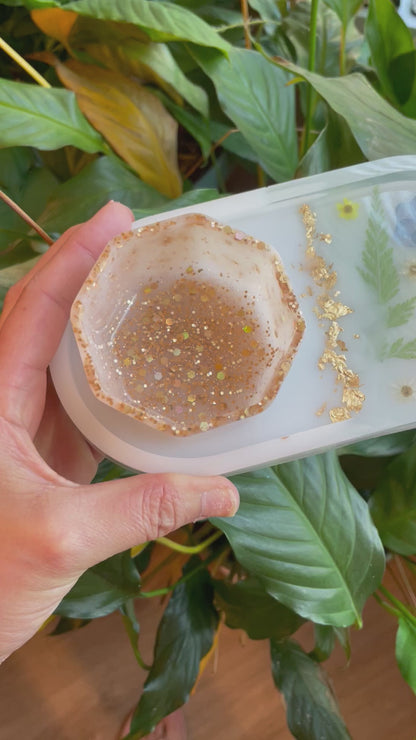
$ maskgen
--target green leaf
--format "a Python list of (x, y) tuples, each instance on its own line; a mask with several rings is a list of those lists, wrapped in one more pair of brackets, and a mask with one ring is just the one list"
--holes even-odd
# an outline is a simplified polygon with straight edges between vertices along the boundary
[(267, 593), (256, 578), (250, 577), (248, 579), (234, 584), (223, 581), (214, 581), (214, 585), (217, 605), (225, 614), (227, 626), (234, 629), (243, 629), (251, 639), (258, 640), (272, 638), (278, 640), (290, 636), (301, 626), (304, 620)]
[(53, 631), (48, 634), (51, 636), (57, 636), (68, 632), (75, 631), (89, 624), (91, 620), (89, 619), (73, 619), (65, 617), (61, 617)]
[(407, 323), (412, 318), (416, 304), (416, 296), (388, 308), (387, 327), (391, 328), (400, 326)]
[(238, 128), (257, 155), (261, 167), (276, 181), (284, 181), (293, 177), (297, 163), (297, 146), (295, 112), (295, 100), (293, 86), (287, 86), (288, 76), (257, 52), (243, 49), (233, 48), (227, 58), (209, 50), (194, 49), (194, 55), (204, 71), (213, 81), (221, 107)]
[(379, 437), (376, 437), (365, 441), (357, 442), (337, 450), (339, 455), (349, 454), (350, 455), (357, 455), (365, 457), (379, 457), (396, 455), (405, 451), (411, 446), (416, 443), (416, 430), (409, 430)]
[(132, 208), (152, 208), (159, 209), (166, 203), (170, 203), (166, 197), (142, 181), (122, 164), (117, 158), (104, 156), (97, 159), (82, 169), (80, 173), (57, 187), (39, 218), (39, 222), (46, 231), (61, 233), (72, 225), (90, 218), (94, 213), (111, 199), (119, 201)]
[[(372, 64), (375, 68), (385, 94), (394, 102), (405, 103), (411, 94), (415, 74), (413, 58), (413, 74), (409, 74), (412, 70), (408, 68), (408, 52), (413, 56), (414, 46), (411, 32), (398, 14), (391, 0), (370, 0), (365, 29), (365, 35), (370, 48)], [(406, 71), (402, 67), (394, 69), (394, 61), (404, 55), (407, 59)], [(403, 78), (403, 70), (409, 73)]]
[(411, 555), (416, 553), (416, 446), (412, 446), (407, 452), (395, 458), (387, 468), (383, 479), (370, 498), (369, 505), (371, 514), (384, 545), (393, 551), (403, 555)]
[(369, 516), (368, 507), (343, 474), (335, 453), (329, 453), (238, 476), (232, 479), (239, 491), (241, 501), (239, 510), (233, 519), (216, 519), (212, 522), (226, 534), (238, 560), (249, 572), (256, 576), (270, 594), (302, 616), (319, 623), (343, 626), (361, 622), (360, 614), (365, 601), (380, 583), (384, 569), (384, 552), (376, 530)]
[(10, 147), (23, 145), (36, 147), (41, 150), (51, 150), (67, 145), (71, 145), (90, 153), (103, 151), (105, 144), (102, 138), (90, 125), (79, 110), (74, 93), (66, 90), (53, 88), (47, 89), (35, 85), (0, 79), (0, 114), (2, 122), (0, 134), (0, 147)]
[(307, 70), (289, 62), (285, 62), (280, 65), (308, 81), (327, 102), (334, 111), (343, 116), (350, 127), (357, 142), (366, 157), (371, 160), (389, 156), (395, 156), (401, 154), (416, 154), (416, 122), (405, 117), (385, 101), (371, 86), (363, 75), (356, 73), (349, 74), (342, 77), (327, 78)]
[(195, 568), (195, 574), (175, 588), (158, 628), (153, 665), (144, 686), (143, 693), (133, 717), (128, 740), (135, 740), (144, 736), (151, 732), (160, 720), (184, 704), (188, 699), (197, 677), (200, 661), (210, 649), (218, 622), (218, 615), (213, 605), (213, 589), (208, 571), (200, 568), (200, 558), (194, 558), (185, 566), (184, 575), (188, 574)]
[(351, 20), (362, 4), (362, 0), (324, 0), (325, 4), (329, 7), (335, 12), (339, 19), (343, 27), (346, 28), (348, 24)]
[(403, 677), (416, 695), (416, 628), (414, 623), (409, 620), (404, 616), (398, 617), (398, 629), (396, 637), (396, 658), (399, 669)]
[(397, 99), (400, 105), (400, 109), (403, 114), (412, 118), (416, 118), (416, 50), (413, 50), (395, 57), (391, 62), (389, 66), (389, 75), (392, 81), (392, 86)]
[(102, 482), (121, 478), (130, 477), (136, 474), (125, 468), (121, 466), (117, 465), (108, 459), (103, 459), (99, 464), (97, 472), (92, 482), (93, 483)]
[(116, 21), (135, 24), (145, 31), (152, 41), (186, 41), (205, 46), (212, 47), (227, 53), (229, 49), (229, 44), (215, 30), (196, 15), (187, 9), (169, 2), (149, 2), (149, 0), (114, 0), (110, 3), (106, 0), (76, 0), (65, 5), (65, 10), (73, 10), (81, 15), (85, 15), (104, 20)]
[(350, 658), (350, 646), (348, 629), (342, 628), (338, 628), (326, 625), (314, 624), (314, 633), (315, 641), (314, 648), (309, 654), (312, 659), (318, 662), (326, 661), (332, 653), (336, 643), (336, 638), (341, 645), (348, 659)]
[(308, 176), (366, 161), (353, 136), (349, 127), (344, 118), (328, 108), (327, 113), (327, 121), (324, 128), (320, 133), (301, 161), (297, 172), (298, 176)]
[(382, 353), (382, 359), (390, 359), (394, 358), (401, 359), (416, 359), (416, 339), (407, 341), (403, 338), (399, 338), (389, 346), (384, 346)]
[(340, 714), (338, 706), (330, 685), (324, 673), (320, 667), (314, 660), (304, 653), (298, 644), (292, 641), (281, 642), (271, 641), (272, 674), (276, 686), (283, 694), (285, 701), (288, 726), (294, 738), (301, 740), (348, 740), (350, 735)]
[(399, 290), (399, 276), (393, 260), (393, 250), (389, 245), (390, 239), (385, 222), (385, 213), (378, 189), (374, 187), (371, 199), (371, 207), (366, 234), (365, 246), (362, 255), (362, 261), (363, 267), (357, 267), (358, 271), (363, 279), (374, 291), (380, 304), (386, 303), (396, 296)]
[(140, 577), (130, 555), (130, 550), (116, 555), (89, 569), (82, 575), (70, 591), (64, 598), (56, 609), (57, 614), (68, 617), (86, 619), (90, 619), (108, 615), (120, 607), (128, 600), (138, 596), (140, 588)]
[(212, 188), (203, 188), (188, 191), (178, 198), (170, 201), (166, 202), (161, 206), (145, 209), (140, 209), (134, 208), (133, 211), (136, 219), (142, 218), (169, 210), (181, 208), (216, 199), (220, 197), (218, 191)]
[(190, 111), (174, 103), (164, 95), (163, 100), (164, 105), (172, 114), (181, 126), (186, 129), (197, 142), (201, 150), (202, 156), (206, 159), (210, 152), (211, 147), (210, 124), (209, 120), (191, 110)]

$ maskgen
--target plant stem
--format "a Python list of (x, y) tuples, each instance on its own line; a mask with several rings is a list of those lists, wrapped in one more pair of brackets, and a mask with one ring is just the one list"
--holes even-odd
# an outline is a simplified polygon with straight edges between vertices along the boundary
[(17, 52), (0, 36), (0, 48), (14, 61), (30, 76), (41, 86), (45, 88), (51, 88), (51, 86), (41, 74), (39, 73)]
[(341, 76), (345, 75), (346, 71), (346, 53), (345, 55), (346, 47), (346, 36), (347, 24), (343, 23), (342, 22), (341, 31), (340, 41), (339, 60), (340, 74)]
[[(308, 67), (309, 71), (314, 71), (316, 63), (316, 43), (319, 0), (312, 0), (311, 5), (310, 32)], [(312, 123), (312, 115), (315, 96), (312, 86), (309, 82), (308, 84), (307, 91), (306, 106), (305, 125), (302, 145), (301, 150), (301, 157), (305, 154), (309, 147), (310, 143), (310, 138)]]
[(397, 611), (409, 621), (416, 627), (416, 617), (407, 609), (405, 605), (392, 594), (382, 585), (380, 585), (379, 590), (386, 598), (391, 604), (396, 607)]
[(180, 553), (192, 555), (193, 554), (198, 554), (208, 547), (214, 542), (221, 537), (223, 533), (220, 531), (215, 531), (212, 535), (202, 542), (197, 545), (192, 546), (188, 546), (177, 543), (170, 539), (165, 537), (161, 537), (156, 540), (158, 543), (164, 545), (169, 548)]
[[(167, 595), (168, 594), (175, 590), (175, 588), (184, 583), (195, 575), (200, 570), (206, 569), (210, 563), (218, 557), (218, 552), (212, 554), (198, 565), (198, 566), (189, 572), (173, 584), (169, 586), (152, 591), (145, 592), (141, 591), (138, 595), (138, 598), (150, 598)], [(228, 543), (225, 543), (224, 548), (228, 548)]]
[(7, 195), (0, 189), (0, 199), (4, 201), (13, 211), (27, 223), (30, 227), (34, 229), (45, 242), (50, 246), (55, 242), (33, 219), (16, 203)]
[(250, 22), (248, 4), (247, 0), (241, 0), (241, 10), (243, 18), (244, 29), (245, 47), (247, 49), (251, 49), (252, 47), (249, 29)]
[(137, 662), (142, 669), (149, 671), (151, 667), (150, 665), (146, 664), (141, 655), (138, 645), (138, 635), (139, 637), (138, 627), (134, 610), (134, 602), (131, 600), (124, 604), (124, 607), (120, 610), (121, 612), (123, 623), (125, 628), (132, 648)]

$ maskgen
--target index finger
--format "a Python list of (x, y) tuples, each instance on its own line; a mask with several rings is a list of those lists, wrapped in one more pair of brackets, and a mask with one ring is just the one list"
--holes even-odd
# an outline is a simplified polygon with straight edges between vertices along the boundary
[(117, 234), (130, 229), (133, 217), (130, 209), (118, 203), (110, 202), (91, 219), (69, 234), (63, 236), (64, 242), (31, 276), (0, 329), (0, 413), (9, 420), (24, 426), (33, 434), (39, 422), (46, 384), (46, 370), (57, 348), (67, 322), (72, 303), (89, 272), (108, 241)]

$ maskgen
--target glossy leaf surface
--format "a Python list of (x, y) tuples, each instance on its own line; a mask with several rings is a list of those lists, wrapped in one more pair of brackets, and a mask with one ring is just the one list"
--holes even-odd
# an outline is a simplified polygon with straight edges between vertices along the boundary
[(116, 555), (89, 569), (81, 576), (68, 594), (64, 598), (57, 608), (56, 613), (63, 616), (84, 619), (90, 619), (105, 616), (113, 612), (130, 599), (138, 596), (140, 587), (140, 577), (133, 561), (130, 556), (130, 550)]
[(96, 152), (103, 151), (104, 143), (99, 133), (92, 128), (81, 112), (73, 92), (56, 88), (46, 89), (38, 86), (4, 79), (0, 79), (0, 115), (2, 123), (0, 134), (0, 147), (12, 147), (21, 145), (32, 146), (42, 150), (51, 150), (67, 145), (73, 145), (86, 152)]
[(292, 641), (281, 642), (271, 641), (272, 674), (276, 686), (283, 695), (285, 700), (288, 726), (294, 738), (298, 740), (348, 740), (350, 735), (340, 714), (336, 701), (326, 677), (319, 665), (314, 660), (304, 653), (298, 644)]
[(321, 455), (234, 477), (241, 499), (240, 509), (232, 520), (217, 519), (213, 522), (226, 534), (240, 563), (252, 574), (256, 576), (268, 592), (297, 613), (318, 623), (345, 626), (361, 621), (361, 610), (367, 598), (379, 586), (384, 570), (384, 555), (383, 548), (365, 503), (342, 472), (335, 453)]
[(195, 55), (203, 70), (213, 81), (219, 101), (224, 111), (240, 131), (256, 154), (263, 169), (277, 182), (293, 178), (297, 163), (297, 147), (295, 117), (295, 102), (293, 86), (287, 86), (288, 76), (255, 51), (233, 48), (226, 58), (211, 50), (195, 50)]
[[(200, 662), (211, 647), (218, 622), (218, 615), (213, 606), (213, 590), (207, 570), (196, 570), (194, 574), (174, 590), (158, 628), (153, 664), (144, 686), (143, 693), (133, 717), (129, 739), (141, 738), (148, 734), (163, 717), (171, 713), (187, 701), (198, 675)], [(193, 558), (184, 569), (184, 575), (189, 574), (202, 563), (198, 558)]]
[(412, 446), (408, 451), (394, 459), (386, 470), (383, 479), (372, 495), (369, 504), (371, 514), (384, 544), (393, 551), (405, 555), (411, 555), (416, 553), (416, 447)]
[(396, 637), (396, 658), (401, 674), (416, 695), (416, 628), (415, 624), (404, 616), (400, 616), (398, 620), (398, 629)]
[(349, 74), (342, 77), (327, 78), (290, 63), (285, 63), (284, 67), (308, 81), (327, 102), (335, 112), (344, 117), (362, 151), (369, 160), (402, 154), (416, 154), (416, 122), (402, 115), (378, 94), (362, 74), (356, 73)]
[(215, 581), (214, 585), (217, 605), (224, 612), (227, 626), (234, 629), (243, 629), (251, 639), (260, 640), (269, 638), (280, 639), (290, 636), (300, 627), (304, 620), (268, 594), (257, 580), (252, 578), (234, 584), (223, 581)]

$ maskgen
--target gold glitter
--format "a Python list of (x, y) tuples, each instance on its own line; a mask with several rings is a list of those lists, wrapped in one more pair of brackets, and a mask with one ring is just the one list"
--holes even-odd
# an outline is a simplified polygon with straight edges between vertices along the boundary
[(338, 343), (338, 338), (340, 333), (342, 329), (336, 321), (333, 321), (330, 326), (327, 333), (329, 346), (336, 347)]
[(360, 334), (356, 333), (353, 335), (354, 340), (355, 339), (359, 339), (360, 338)]
[(414, 392), (413, 388), (411, 386), (407, 385), (403, 385), (400, 389), (400, 392), (403, 397), (407, 398), (413, 396)]
[[(333, 423), (351, 418), (351, 411), (358, 412), (362, 409), (365, 398), (364, 394), (359, 390), (360, 382), (358, 375), (348, 368), (345, 354), (339, 354), (336, 350), (340, 349), (343, 353), (347, 352), (347, 347), (345, 342), (339, 339), (342, 329), (337, 320), (351, 313), (352, 309), (336, 299), (340, 294), (339, 290), (334, 291), (337, 279), (337, 275), (330, 264), (329, 267), (323, 258), (317, 254), (314, 244), (316, 239), (330, 244), (332, 239), (330, 234), (317, 234), (316, 229), (316, 216), (305, 203), (300, 210), (306, 231), (306, 253), (309, 271), (316, 285), (322, 289), (322, 293), (317, 297), (317, 306), (313, 309), (321, 323), (325, 320), (330, 322), (326, 332), (326, 342), (324, 350), (318, 361), (318, 368), (323, 371), (327, 365), (332, 367), (336, 375), (336, 382), (342, 385), (342, 406), (336, 407), (329, 410), (329, 418)], [(319, 416), (323, 414), (326, 408), (326, 403), (315, 413)], [(354, 335), (355, 339), (360, 335)]]
[(325, 401), (321, 406), (315, 413), (316, 416), (319, 417), (323, 415), (327, 407), (327, 403)]
[(187, 374), (188, 379), (192, 379), (195, 378), (196, 373), (194, 372), (196, 371), (190, 370), (192, 371), (188, 371)]
[(329, 416), (332, 423), (344, 421), (350, 419), (351, 415), (348, 409), (343, 407), (337, 407), (329, 410)]
[(170, 318), (167, 318), (165, 322), (167, 326), (172, 326), (174, 324), (174, 320)]
[(130, 365), (131, 365), (131, 359), (128, 357), (126, 357), (123, 362), (123, 365), (127, 367)]
[(318, 318), (332, 321), (352, 313), (352, 309), (345, 305), (335, 300), (327, 295), (318, 296), (317, 302), (321, 310), (318, 314)]
[(345, 387), (343, 392), (342, 401), (345, 405), (348, 410), (358, 411), (362, 408), (365, 398), (364, 394), (360, 391), (355, 388), (351, 387)]
[(225, 378), (225, 373), (223, 371), (219, 371), (221, 372), (218, 372), (216, 377), (220, 380), (224, 380)]
[(194, 403), (196, 400), (196, 396), (194, 394), (190, 394), (189, 396), (188, 394), (187, 401), (190, 403)]

